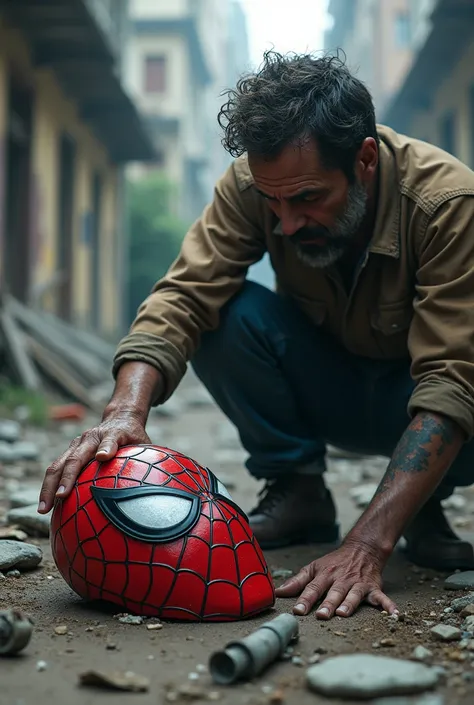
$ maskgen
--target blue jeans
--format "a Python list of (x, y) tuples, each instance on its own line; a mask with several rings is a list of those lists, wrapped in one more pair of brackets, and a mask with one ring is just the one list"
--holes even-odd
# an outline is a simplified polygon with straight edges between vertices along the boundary
[[(294, 471), (324, 472), (326, 444), (369, 455), (390, 456), (410, 421), (407, 411), (407, 404), (414, 387), (410, 372), (410, 360), (385, 361), (359, 357), (348, 352), (332, 337), (316, 326), (290, 301), (256, 283), (246, 282), (242, 289), (222, 310), (219, 329), (204, 334), (199, 348), (192, 361), (195, 372), (224, 413), (237, 428), (243, 445), (249, 455), (247, 467), (254, 477), (269, 479)], [(464, 446), (436, 492), (438, 499), (449, 497), (455, 487), (474, 484), (474, 440)]]

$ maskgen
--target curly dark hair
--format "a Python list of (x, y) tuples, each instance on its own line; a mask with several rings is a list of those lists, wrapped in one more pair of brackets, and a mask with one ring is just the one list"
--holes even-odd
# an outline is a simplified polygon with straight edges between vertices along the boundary
[(219, 112), (218, 121), (224, 131), (223, 146), (235, 158), (246, 152), (271, 159), (277, 156), (286, 145), (310, 137), (316, 139), (323, 164), (328, 168), (339, 168), (353, 182), (355, 157), (364, 139), (371, 136), (378, 142), (374, 107), (371, 95), (363, 83), (352, 75), (340, 55), (316, 57), (312, 54), (281, 54), (272, 50), (264, 53), (264, 61), (258, 72), (242, 77), (234, 88), (224, 92), (228, 99)]

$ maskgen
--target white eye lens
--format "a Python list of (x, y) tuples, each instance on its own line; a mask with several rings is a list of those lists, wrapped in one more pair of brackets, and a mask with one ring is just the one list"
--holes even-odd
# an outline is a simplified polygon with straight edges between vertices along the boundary
[(229, 499), (229, 500), (234, 501), (232, 497), (223, 483), (219, 480), (217, 480), (217, 493)]
[(182, 497), (177, 497), (170, 495), (148, 495), (141, 497), (136, 497), (120, 501), (118, 505), (121, 511), (130, 519), (146, 528), (157, 529), (169, 529), (179, 524), (187, 518), (190, 513), (192, 506), (192, 501)]

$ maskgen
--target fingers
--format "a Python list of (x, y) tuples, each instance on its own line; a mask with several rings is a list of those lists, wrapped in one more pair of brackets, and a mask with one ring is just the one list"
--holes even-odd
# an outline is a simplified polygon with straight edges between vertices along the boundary
[(294, 597), (300, 594), (308, 583), (312, 580), (314, 574), (311, 563), (309, 566), (305, 566), (297, 575), (291, 578), (278, 588), (276, 590), (276, 596), (285, 598), (288, 597)]
[(96, 459), (100, 462), (108, 461), (114, 457), (118, 453), (119, 444), (115, 436), (111, 435), (104, 437), (97, 450), (96, 455)]
[(303, 591), (298, 599), (297, 603), (293, 609), (294, 614), (303, 616), (309, 613), (313, 607), (321, 598), (328, 589), (330, 582), (330, 578), (324, 578), (324, 576), (318, 576), (318, 578), (310, 582)]
[(47, 469), (40, 493), (38, 509), (39, 513), (48, 513), (53, 507), (55, 496), (62, 497), (66, 497), (71, 491), (77, 477), (88, 462), (93, 459), (97, 446), (97, 439), (93, 436), (88, 436), (83, 441), (79, 438), (74, 440), (67, 451)]
[(373, 606), (380, 607), (384, 610), (391, 614), (398, 614), (399, 610), (395, 602), (393, 601), (379, 589), (371, 591), (367, 596), (366, 601)]
[[(337, 610), (339, 611), (342, 607), (342, 603), (350, 597), (350, 604), (354, 603), (355, 608), (365, 596), (367, 592), (363, 587), (356, 585), (351, 588), (351, 584), (335, 584), (329, 591), (327, 596), (316, 612), (316, 616), (321, 619), (329, 619), (333, 617)], [(346, 616), (344, 612), (339, 616)]]
[(343, 599), (336, 608), (335, 613), (339, 616), (344, 617), (351, 616), (365, 598), (370, 589), (370, 588), (361, 583), (353, 586), (347, 593)]

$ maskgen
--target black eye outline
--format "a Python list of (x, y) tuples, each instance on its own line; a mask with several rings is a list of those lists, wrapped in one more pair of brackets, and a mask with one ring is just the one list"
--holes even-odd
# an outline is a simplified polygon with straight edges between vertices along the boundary
[(249, 521), (248, 517), (241, 507), (228, 497), (222, 494), (218, 491), (219, 480), (210, 469), (206, 467), (205, 468), (209, 475), (210, 481), (210, 488), (213, 495), (217, 498), (225, 502), (235, 509), (248, 523)]
[[(199, 496), (188, 493), (184, 491), (170, 488), (151, 486), (144, 486), (119, 489), (111, 489), (98, 486), (91, 486), (91, 492), (99, 508), (114, 526), (130, 537), (149, 542), (164, 543), (180, 538), (188, 533), (198, 521), (201, 514), (201, 501)], [(124, 500), (151, 495), (160, 496), (171, 496), (185, 499), (191, 503), (190, 511), (185, 519), (171, 527), (161, 528), (147, 527), (136, 522), (123, 512), (119, 506)]]

